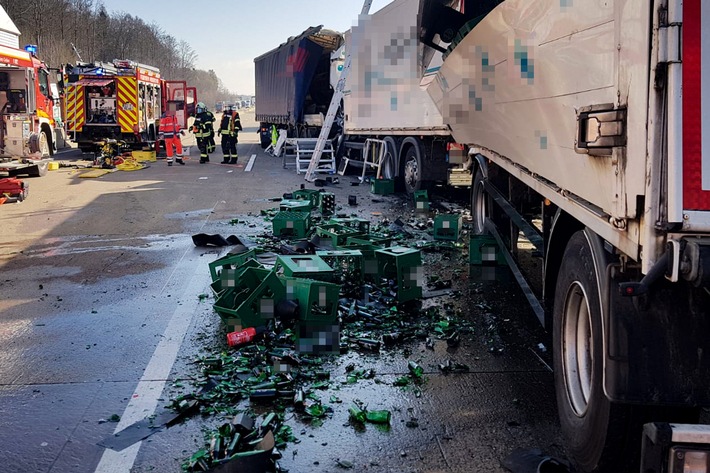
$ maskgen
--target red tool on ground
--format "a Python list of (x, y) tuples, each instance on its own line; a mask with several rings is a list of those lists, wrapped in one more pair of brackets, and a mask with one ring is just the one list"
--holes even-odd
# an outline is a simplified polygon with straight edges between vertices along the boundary
[(29, 190), (29, 184), (17, 178), (2, 178), (0, 181), (0, 204), (12, 202), (20, 202), (27, 198)]

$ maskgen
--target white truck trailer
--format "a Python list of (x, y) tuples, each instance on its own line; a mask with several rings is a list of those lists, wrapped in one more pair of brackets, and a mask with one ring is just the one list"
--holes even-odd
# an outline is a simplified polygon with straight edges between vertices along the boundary
[[(380, 164), (382, 177), (397, 179), (404, 191), (412, 192), (436, 182), (470, 186), (470, 178), (456, 180), (465, 174), (458, 149), (450, 153), (451, 132), (421, 82), (432, 78), (441, 61), (441, 52), (429, 50), (420, 42), (418, 31), (420, 0), (395, 0), (374, 14), (361, 17), (356, 25), (342, 36), (344, 40), (324, 42), (327, 31), (320, 27), (310, 28), (300, 35), (290, 39), (279, 47), (256, 58), (256, 119), (261, 122), (262, 146), (268, 146), (271, 125), (289, 130), (289, 137), (317, 137), (342, 68), (346, 48), (352, 46), (352, 66), (346, 82), (342, 106), (331, 135), (338, 158), (348, 158), (350, 164), (361, 166), (367, 139), (375, 139), (384, 142), (385, 152)], [(334, 43), (339, 45), (330, 55), (329, 49)]]
[(420, 40), (418, 28), (419, 0), (395, 0), (374, 14), (362, 17), (346, 36), (345, 48), (351, 47), (352, 66), (344, 88), (343, 147), (338, 146), (340, 153), (357, 159), (366, 139), (373, 138), (385, 141), (386, 150), (381, 166), (382, 177), (397, 179), (409, 193), (434, 183), (449, 182), (449, 170), (460, 168), (456, 163), (449, 165), (447, 159), (451, 138), (449, 127), (445, 125), (441, 114), (421, 83), (432, 77), (440, 63), (441, 52), (427, 50)]
[[(421, 28), (443, 52), (444, 62), (427, 89), (457, 142), (467, 145), (472, 162), (472, 209), (476, 233), (492, 232), (537, 300), (538, 318), (552, 331), (555, 381), (560, 422), (569, 454), (580, 471), (635, 471), (627, 465), (642, 462), (642, 472), (709, 471), (707, 428), (696, 423), (703, 407), (710, 406), (710, 100), (710, 2), (698, 0), (504, 0), (481, 12), (473, 1), (423, 0)], [(521, 265), (523, 241), (542, 257), (542, 274), (531, 274)], [(441, 18), (461, 18), (467, 22), (453, 34), (442, 26)]]

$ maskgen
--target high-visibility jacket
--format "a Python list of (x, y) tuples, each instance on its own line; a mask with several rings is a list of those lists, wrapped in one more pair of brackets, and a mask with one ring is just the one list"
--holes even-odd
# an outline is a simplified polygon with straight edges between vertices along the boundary
[(219, 133), (222, 135), (237, 136), (238, 132), (243, 129), (241, 125), (239, 114), (235, 110), (235, 112), (222, 114), (223, 116), (220, 124)]
[(196, 116), (195, 120), (193, 123), (193, 132), (197, 138), (206, 138), (212, 136), (213, 132), (214, 132), (213, 127), (214, 116), (209, 112), (202, 112)]
[(170, 116), (165, 116), (160, 119), (160, 124), (159, 129), (160, 133), (164, 135), (165, 138), (170, 138), (180, 133), (181, 128), (179, 124), (176, 116), (172, 115)]

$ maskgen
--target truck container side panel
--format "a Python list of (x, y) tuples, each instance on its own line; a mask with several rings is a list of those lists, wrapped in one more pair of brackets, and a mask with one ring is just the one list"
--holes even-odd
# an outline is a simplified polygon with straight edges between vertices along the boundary
[(78, 85), (68, 85), (66, 93), (66, 112), (67, 116), (66, 120), (67, 124), (67, 130), (71, 132), (82, 132), (86, 120), (85, 109), (84, 88)]
[(442, 116), (430, 97), (420, 85), (422, 74), (427, 65), (423, 65), (424, 49), (418, 38), (417, 19), (419, 8), (419, 0), (396, 0), (371, 16), (362, 18), (353, 29), (349, 38), (355, 46), (347, 88), (350, 92), (345, 98), (345, 131), (357, 134), (360, 130), (417, 129), (417, 133), (426, 133), (428, 129), (443, 128)]
[[(644, 47), (640, 55), (648, 48), (648, 17), (650, 9), (637, 0), (575, 2), (574, 7), (562, 6), (558, 0), (527, 1), (507, 0), (483, 19), (447, 56), (435, 81), (428, 87), (452, 129), (455, 140), (493, 150), (603, 209), (612, 216), (627, 217), (629, 203), (624, 193), (626, 169), (617, 156), (591, 156), (574, 152), (578, 111), (581, 107), (604, 104), (625, 105), (631, 90), (645, 104), (648, 85), (648, 59), (635, 64), (624, 64), (625, 72), (624, 97), (618, 96), (620, 21), (616, 21), (618, 12), (633, 12), (647, 22), (637, 32)], [(645, 107), (628, 127), (641, 135), (635, 142), (636, 149), (627, 152), (633, 156), (635, 172), (645, 175)], [(640, 183), (634, 193), (643, 194), (643, 179), (635, 179)]]
[(323, 51), (321, 46), (303, 37), (298, 41), (293, 41), (278, 48), (270, 54), (258, 58), (255, 64), (257, 105), (256, 119), (260, 121), (292, 125), (303, 120), (303, 106), (307, 92)]
[(122, 133), (134, 133), (134, 128), (138, 123), (137, 82), (137, 77), (120, 77), (116, 79), (117, 83), (117, 97), (118, 95), (117, 106), (118, 121)]
[(684, 1), (683, 26), (683, 194), (683, 210), (710, 211), (710, 150), (707, 149), (708, 145), (707, 133), (703, 133), (709, 125), (707, 120), (710, 107), (710, 101), (702, 89), (702, 78), (710, 72), (710, 34), (706, 28), (701, 32), (702, 19), (710, 18), (710, 3), (697, 1)]

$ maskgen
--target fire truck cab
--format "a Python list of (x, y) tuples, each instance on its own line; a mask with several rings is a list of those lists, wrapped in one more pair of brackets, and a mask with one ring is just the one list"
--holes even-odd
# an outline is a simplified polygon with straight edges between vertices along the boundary
[(11, 175), (24, 174), (31, 174), (41, 175), (46, 168), (46, 161), (56, 152), (55, 117), (55, 105), (60, 99), (57, 94), (56, 75), (40, 60), (35, 56), (36, 47), (28, 46), (25, 51), (0, 44), (0, 116), (1, 120), (0, 137), (0, 172)]

